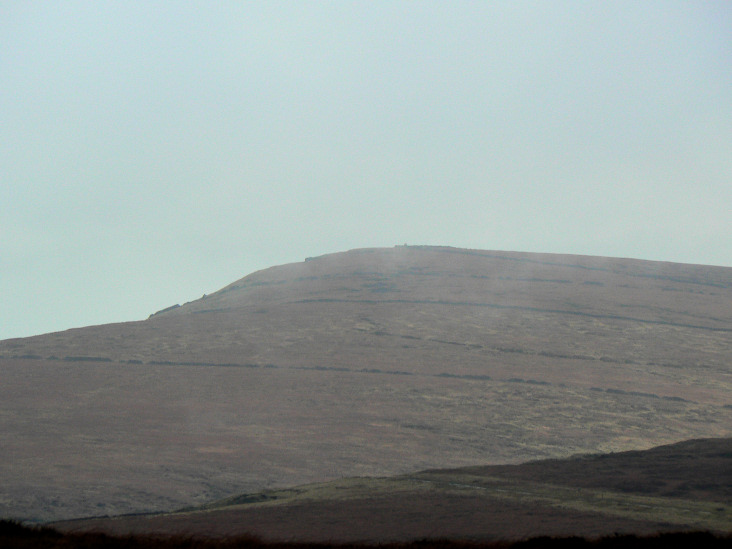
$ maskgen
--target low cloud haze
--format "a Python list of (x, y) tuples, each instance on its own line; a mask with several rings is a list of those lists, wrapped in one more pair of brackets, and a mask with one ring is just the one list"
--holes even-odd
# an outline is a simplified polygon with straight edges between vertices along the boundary
[(403, 244), (441, 244), (470, 248), (585, 254), (732, 266), (732, 69), (732, 7), (727, 2), (504, 3), (408, 2), (39, 3), (5, 2), (0, 11), (0, 340), (93, 324), (141, 319), (166, 306), (200, 297), (258, 269), (352, 248)]

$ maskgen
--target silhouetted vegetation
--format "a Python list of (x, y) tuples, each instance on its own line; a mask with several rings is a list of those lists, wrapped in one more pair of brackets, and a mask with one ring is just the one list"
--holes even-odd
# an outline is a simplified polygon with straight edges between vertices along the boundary
[[(51, 528), (27, 526), (15, 521), (0, 520), (0, 547), (7, 549), (212, 549), (256, 548), (267, 549), (342, 549), (375, 548), (376, 544), (331, 543), (266, 542), (251, 536), (240, 536), (228, 538), (214, 538), (174, 536), (170, 537), (143, 535), (113, 536), (101, 533), (73, 533), (63, 534)], [(703, 547), (707, 549), (720, 549), (729, 547), (732, 540), (732, 535), (720, 535), (707, 532), (684, 532), (680, 533), (665, 533), (643, 537), (632, 535), (616, 535), (593, 540), (577, 537), (538, 537), (515, 542), (499, 541), (486, 542), (443, 539), (428, 539), (399, 543), (382, 543), (377, 546), (382, 549), (547, 549), (553, 548), (632, 549), (666, 549), (678, 547)]]

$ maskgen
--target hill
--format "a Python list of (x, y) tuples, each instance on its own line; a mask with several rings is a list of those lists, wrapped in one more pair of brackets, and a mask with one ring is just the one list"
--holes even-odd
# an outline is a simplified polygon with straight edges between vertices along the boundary
[(90, 327), (0, 342), (0, 430), (5, 437), (0, 449), (0, 516), (40, 520), (173, 509), (235, 494), (357, 476), (386, 476), (433, 468), (512, 463), (584, 453), (635, 450), (692, 438), (732, 436), (730, 361), (732, 353), (732, 269), (623, 259), (401, 246), (396, 248), (355, 250), (259, 271), (201, 299), (154, 314), (148, 320)]
[(267, 541), (378, 543), (444, 538), (476, 541), (517, 540), (538, 536), (583, 536), (593, 538), (615, 534), (648, 534), (660, 532), (710, 530), (725, 533), (732, 532), (732, 438), (696, 440), (647, 450), (575, 457), (567, 460), (546, 460), (511, 466), (493, 466), (427, 471), (389, 478), (357, 478), (234, 497), (196, 509), (170, 514), (75, 521), (53, 525), (65, 532), (101, 531), (110, 534), (202, 535), (211, 537), (253, 535)]

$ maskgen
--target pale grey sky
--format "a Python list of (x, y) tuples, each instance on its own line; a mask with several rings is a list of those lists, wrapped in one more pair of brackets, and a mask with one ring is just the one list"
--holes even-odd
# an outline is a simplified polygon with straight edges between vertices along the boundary
[(27, 2), (0, 2), (0, 340), (107, 322), (143, 319), (160, 308), (198, 298), (258, 269), (346, 249), (407, 243), (508, 250), (585, 254), (732, 266), (732, 2), (269, 2)]

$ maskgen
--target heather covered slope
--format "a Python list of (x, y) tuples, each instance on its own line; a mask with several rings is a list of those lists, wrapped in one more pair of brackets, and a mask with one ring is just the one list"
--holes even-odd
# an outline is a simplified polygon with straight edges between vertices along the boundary
[(593, 537), (621, 533), (647, 534), (665, 531), (708, 530), (726, 533), (732, 532), (732, 438), (696, 440), (639, 451), (573, 457), (565, 460), (546, 460), (511, 466), (494, 466), (425, 471), (397, 477), (375, 479), (359, 478), (255, 494), (246, 494), (210, 504), (201, 509), (170, 514), (76, 521), (56, 525), (64, 531), (102, 531), (115, 534), (144, 533), (219, 536), (253, 534), (270, 540), (376, 542), (437, 538), (488, 540), (571, 535)]
[(169, 509), (238, 493), (357, 475), (391, 475), (429, 468), (506, 463), (589, 452), (637, 449), (691, 438), (732, 436), (732, 269), (620, 259), (482, 251), (412, 246), (344, 252), (256, 272), (209, 296), (140, 321), (99, 326), (0, 342), (0, 430), (7, 435), (0, 449), (0, 515), (44, 519)]

